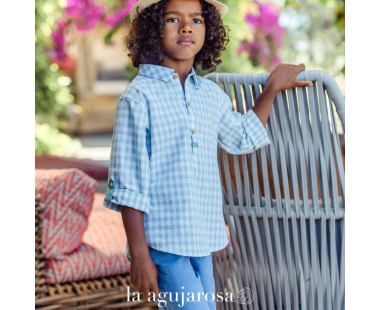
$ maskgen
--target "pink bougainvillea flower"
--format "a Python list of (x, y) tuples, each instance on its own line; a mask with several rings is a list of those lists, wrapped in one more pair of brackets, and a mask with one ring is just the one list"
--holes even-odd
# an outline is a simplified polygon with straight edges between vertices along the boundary
[(258, 28), (260, 25), (260, 21), (259, 17), (255, 16), (252, 14), (248, 13), (246, 16), (245, 21), (249, 23), (252, 27), (253, 28)]
[(106, 16), (107, 7), (104, 1), (94, 0), (67, 0), (67, 6), (65, 10), (63, 19), (57, 21), (51, 36), (54, 46), (54, 48), (47, 51), (48, 57), (54, 62), (64, 62), (69, 58), (65, 51), (65, 38), (64, 31), (70, 23), (75, 26), (76, 30), (83, 32), (87, 32), (95, 28), (96, 25), (99, 20), (104, 20), (107, 25), (114, 27), (118, 25), (130, 12), (133, 6), (138, 0), (122, 0), (112, 7), (111, 11), (115, 9), (115, 12), (108, 13), (108, 16)]
[(129, 1), (127, 0), (124, 7), (119, 10), (118, 12), (112, 13), (104, 19), (104, 22), (108, 25), (112, 27), (114, 27), (122, 21), (123, 21), (125, 17), (129, 14), (133, 6), (136, 2), (138, 0), (131, 0)]
[(92, 30), (95, 26), (98, 21), (102, 18), (105, 10), (105, 5), (98, 5), (92, 0), (67, 0), (66, 16), (73, 19), (73, 22), (78, 30), (82, 32)]
[(64, 30), (67, 26), (67, 22), (64, 20), (57, 20), (55, 24), (55, 28), (52, 32), (51, 37), (55, 48), (48, 51), (48, 55), (51, 60), (54, 61), (63, 60), (67, 58), (67, 55), (65, 51), (65, 43)]
[(279, 15), (277, 7), (273, 4), (269, 3), (268, 4), (264, 4), (259, 7), (260, 14), (261, 18), (261, 24), (264, 31), (265, 32), (270, 33), (278, 28), (278, 17)]
[(262, 65), (267, 71), (271, 71), (275, 66), (281, 62), (281, 60), (278, 55), (279, 51), (282, 46), (282, 39), (286, 30), (278, 24), (279, 14), (279, 10), (276, 5), (269, 3), (263, 3), (256, 0), (252, 1), (259, 9), (259, 14), (257, 15), (250, 13), (246, 15), (245, 20), (251, 28), (254, 35), (254, 41), (250, 42), (246, 40), (242, 41), (237, 50), (238, 56), (243, 52), (247, 52), (251, 61), (254, 66)]

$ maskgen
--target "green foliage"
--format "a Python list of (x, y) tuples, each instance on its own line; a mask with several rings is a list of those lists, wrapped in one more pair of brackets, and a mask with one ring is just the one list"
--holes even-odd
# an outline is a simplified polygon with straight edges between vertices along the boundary
[(129, 61), (125, 67), (124, 69), (128, 76), (129, 80), (133, 80), (138, 74), (138, 69), (134, 67), (133, 66), (131, 61)]
[(66, 155), (74, 154), (78, 150), (82, 148), (81, 142), (77, 139), (73, 139), (69, 136), (60, 132), (58, 129), (52, 127), (46, 123), (41, 125), (35, 122), (35, 155), (38, 156), (44, 154), (50, 154), (59, 156)]
[(336, 0), (335, 17), (335, 21), (334, 26), (344, 34), (345, 32), (345, 0), (338, 0), (337, 2)]
[(283, 62), (293, 64), (304, 63), (307, 70), (322, 70), (327, 72), (333, 76), (337, 76), (340, 72), (344, 72), (344, 57), (345, 49), (344, 32), (333, 26), (335, 21), (335, 3), (326, 0), (326, 4), (314, 0), (295, 5), (293, 1), (283, 12), (283, 21), (288, 29), (288, 34), (284, 39), (284, 49), (282, 55)]
[[(50, 36), (56, 19), (60, 16), (61, 8), (65, 5), (65, 1), (59, 0), (35, 0), (35, 116), (36, 120), (35, 127), (35, 155), (48, 154), (60, 155), (69, 153), (81, 148), (81, 143), (77, 140), (73, 140), (69, 136), (59, 132), (58, 127), (60, 117), (69, 117), (67, 110), (68, 105), (73, 104), (74, 98), (71, 94), (68, 86), (71, 80), (59, 71), (59, 65), (51, 63), (46, 53), (50, 49), (54, 47)], [(73, 109), (78, 110), (79, 106), (75, 105)], [(37, 121), (44, 124), (37, 123)]]
[[(104, 38), (104, 42), (107, 46), (108, 45), (112, 43), (112, 39), (115, 34), (122, 28), (121, 25), (121, 23), (119, 23), (107, 33)], [(127, 15), (124, 20), (123, 22), (126, 23), (130, 24), (130, 15)]]
[(291, 36), (287, 38), (286, 47), (287, 49), (285, 59), (291, 62), (291, 56), (298, 52), (297, 56), (303, 53), (296, 50), (296, 45), (299, 43), (303, 44), (306, 40), (311, 45), (307, 53), (309, 57), (302, 56), (298, 57), (301, 62), (307, 62), (309, 65), (308, 69), (317, 69), (326, 71), (332, 75), (345, 74), (344, 56), (345, 52), (345, 0), (286, 0), (285, 5), (286, 9), (292, 9), (309, 17), (309, 22), (307, 26), (306, 34), (304, 38), (296, 38), (296, 36)]
[(58, 116), (64, 116), (69, 117), (67, 110), (67, 106), (73, 102), (74, 98), (70, 93), (70, 89), (68, 88), (69, 78), (63, 76), (56, 64), (51, 64), (46, 52), (47, 50), (52, 48), (53, 44), (50, 37), (55, 20), (59, 16), (61, 9), (59, 5), (62, 1), (48, 0), (35, 0), (35, 113), (38, 118), (48, 122), (53, 126), (56, 127), (58, 123)]
[(285, 0), (285, 7), (291, 7), (294, 9), (299, 9), (303, 6), (307, 4), (319, 4), (324, 7), (327, 8), (334, 13), (333, 23), (337, 30), (342, 31), (344, 36), (345, 28), (345, 0), (307, 0), (309, 1), (303, 0)]
[(112, 39), (115, 34), (117, 33), (121, 26), (120, 22), (119, 24), (118, 24), (107, 33), (104, 38), (104, 42), (107, 46), (108, 45), (112, 43)]

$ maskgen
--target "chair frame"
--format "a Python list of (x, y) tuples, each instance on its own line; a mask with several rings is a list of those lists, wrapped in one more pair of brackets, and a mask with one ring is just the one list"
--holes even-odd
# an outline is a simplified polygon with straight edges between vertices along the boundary
[[(344, 272), (345, 198), (344, 167), (340, 142), (344, 142), (345, 106), (343, 97), (334, 79), (326, 72), (315, 70), (301, 71), (296, 79), (313, 81), (312, 87), (293, 88), (277, 93), (266, 126), (271, 144), (249, 154), (230, 154), (218, 147), (218, 160), (222, 185), (224, 218), (230, 230), (231, 242), (224, 251), (213, 252), (216, 291), (231, 292), (241, 300), (235, 303), (225, 302), (217, 303), (220, 310), (231, 309), (314, 309), (322, 310), (344, 309), (345, 277)], [(236, 111), (243, 114), (251, 108), (264, 88), (270, 73), (257, 74), (212, 73), (204, 76), (217, 84), (222, 84), (226, 93), (233, 99), (230, 87), (233, 86), (236, 102)], [(340, 120), (344, 137), (339, 137), (336, 113)], [(250, 301), (247, 291), (248, 287), (254, 293)]]

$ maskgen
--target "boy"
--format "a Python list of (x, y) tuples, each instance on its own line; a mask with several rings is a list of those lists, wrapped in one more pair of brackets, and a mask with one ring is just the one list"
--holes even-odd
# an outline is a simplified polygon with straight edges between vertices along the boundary
[(275, 95), (279, 90), (312, 85), (310, 81), (297, 81), (296, 76), (306, 67), (302, 64), (297, 66), (280, 64), (272, 72), (264, 90), (255, 103), (254, 107), (243, 115), (234, 111), (231, 100), (216, 84), (195, 74), (195, 68), (199, 65), (205, 70), (214, 70), (222, 61), (218, 59), (228, 41), (222, 18), (229, 8), (215, 0), (138, 0), (131, 12), (132, 27), (125, 42), (134, 66), (139, 68), (139, 74), (128, 86), (118, 103), (112, 144), (108, 187), (104, 203), (106, 207), (121, 213), (127, 237), (127, 256), (130, 263), (131, 284), (147, 299), (153, 296), (159, 296), (160, 292), (172, 293), (171, 297), (164, 295), (163, 309), (194, 309), (201, 310), (216, 309), (212, 261), (212, 252), (223, 249), (228, 243), (222, 209), (222, 197), (217, 157), (218, 146), (233, 154), (249, 153), (270, 143), (265, 127)]

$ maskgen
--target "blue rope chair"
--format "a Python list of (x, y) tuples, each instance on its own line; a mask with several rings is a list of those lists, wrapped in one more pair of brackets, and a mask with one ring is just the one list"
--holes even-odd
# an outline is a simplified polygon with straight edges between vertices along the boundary
[[(331, 310), (344, 309), (345, 277), (344, 235), (345, 227), (345, 176), (341, 143), (344, 143), (345, 101), (334, 79), (324, 71), (310, 70), (300, 72), (297, 79), (313, 81), (314, 86), (289, 89), (277, 93), (266, 127), (271, 143), (257, 151), (247, 154), (230, 154), (218, 147), (218, 160), (222, 184), (224, 217), (229, 228), (232, 243), (224, 250), (213, 253), (216, 292), (232, 292), (237, 302), (216, 302), (220, 310), (237, 309), (305, 309)], [(237, 112), (243, 113), (252, 107), (268, 80), (270, 74), (241, 74), (211, 73), (205, 77), (222, 86), (231, 99), (235, 98)]]

